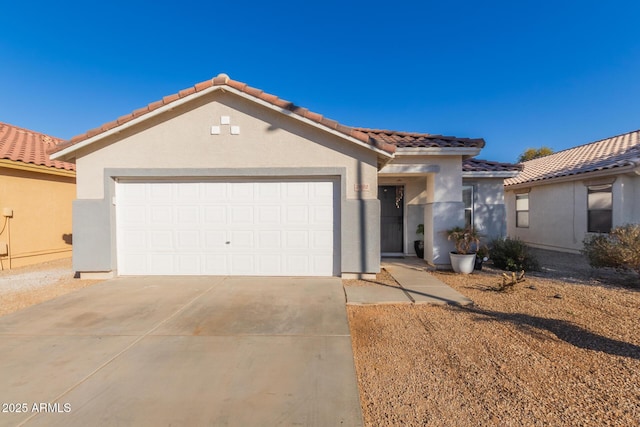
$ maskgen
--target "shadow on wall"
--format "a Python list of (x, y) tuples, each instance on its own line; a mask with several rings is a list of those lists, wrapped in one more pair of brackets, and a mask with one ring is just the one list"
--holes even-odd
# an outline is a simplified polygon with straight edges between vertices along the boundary
[(481, 321), (495, 320), (508, 322), (528, 333), (536, 334), (535, 328), (546, 330), (556, 335), (558, 339), (566, 342), (576, 347), (590, 350), (603, 352), (611, 355), (627, 357), (638, 360), (640, 360), (640, 346), (595, 334), (572, 323), (564, 320), (539, 317), (518, 313), (505, 313), (480, 309), (476, 307), (465, 306), (454, 308), (477, 314)]
[(72, 245), (72, 233), (66, 233), (62, 235), (62, 239), (66, 244), (71, 245)]

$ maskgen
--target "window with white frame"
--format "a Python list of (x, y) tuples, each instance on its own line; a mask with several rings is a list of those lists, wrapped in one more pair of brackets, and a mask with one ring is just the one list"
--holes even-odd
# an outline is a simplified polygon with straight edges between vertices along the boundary
[(516, 194), (516, 227), (521, 228), (529, 228), (529, 193), (523, 193), (521, 194)]
[(465, 226), (470, 229), (474, 224), (474, 215), (473, 202), (474, 196), (473, 192), (474, 192), (473, 186), (469, 185), (463, 185), (462, 189), (462, 193), (465, 210)]
[(596, 185), (588, 186), (587, 202), (588, 206), (588, 232), (607, 233), (611, 231), (612, 225), (612, 184), (606, 184), (604, 185)]

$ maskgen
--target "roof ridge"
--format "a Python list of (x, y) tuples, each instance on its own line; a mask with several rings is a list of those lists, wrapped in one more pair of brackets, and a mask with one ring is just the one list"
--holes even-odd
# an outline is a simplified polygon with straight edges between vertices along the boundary
[(36, 135), (38, 135), (50, 138), (50, 139), (60, 141), (64, 141), (64, 139), (46, 134), (41, 132), (36, 131), (19, 126), (0, 121), (0, 126), (3, 125), (7, 126), (11, 128), (19, 130)]

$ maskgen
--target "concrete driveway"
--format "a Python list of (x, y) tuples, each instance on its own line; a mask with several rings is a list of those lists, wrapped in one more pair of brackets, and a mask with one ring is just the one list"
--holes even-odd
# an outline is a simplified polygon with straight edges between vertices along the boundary
[(362, 425), (362, 420), (342, 285), (339, 278), (307, 278), (141, 277), (110, 280), (1, 318), (0, 325), (0, 425), (54, 426), (121, 425), (193, 426), (206, 425), (292, 425), (317, 426)]

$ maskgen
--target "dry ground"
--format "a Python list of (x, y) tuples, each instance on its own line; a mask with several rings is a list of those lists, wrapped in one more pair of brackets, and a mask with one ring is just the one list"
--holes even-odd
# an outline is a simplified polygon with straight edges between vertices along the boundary
[(8, 270), (0, 271), (0, 316), (11, 313), (35, 304), (41, 303), (81, 288), (100, 282), (99, 280), (92, 280), (74, 279), (70, 258), (64, 259)]
[(482, 272), (467, 276), (444, 272), (433, 273), (438, 278), (473, 300), (476, 304), (468, 307), (417, 305), (348, 306), (348, 311), (365, 424), (369, 426), (391, 425), (466, 426), (639, 426), (640, 420), (640, 288), (614, 286), (593, 278), (576, 259), (568, 256), (569, 267), (564, 270), (555, 254), (549, 259), (542, 259), (545, 269), (535, 277), (529, 277), (508, 293), (489, 290), (498, 283), (501, 272), (485, 268)]

